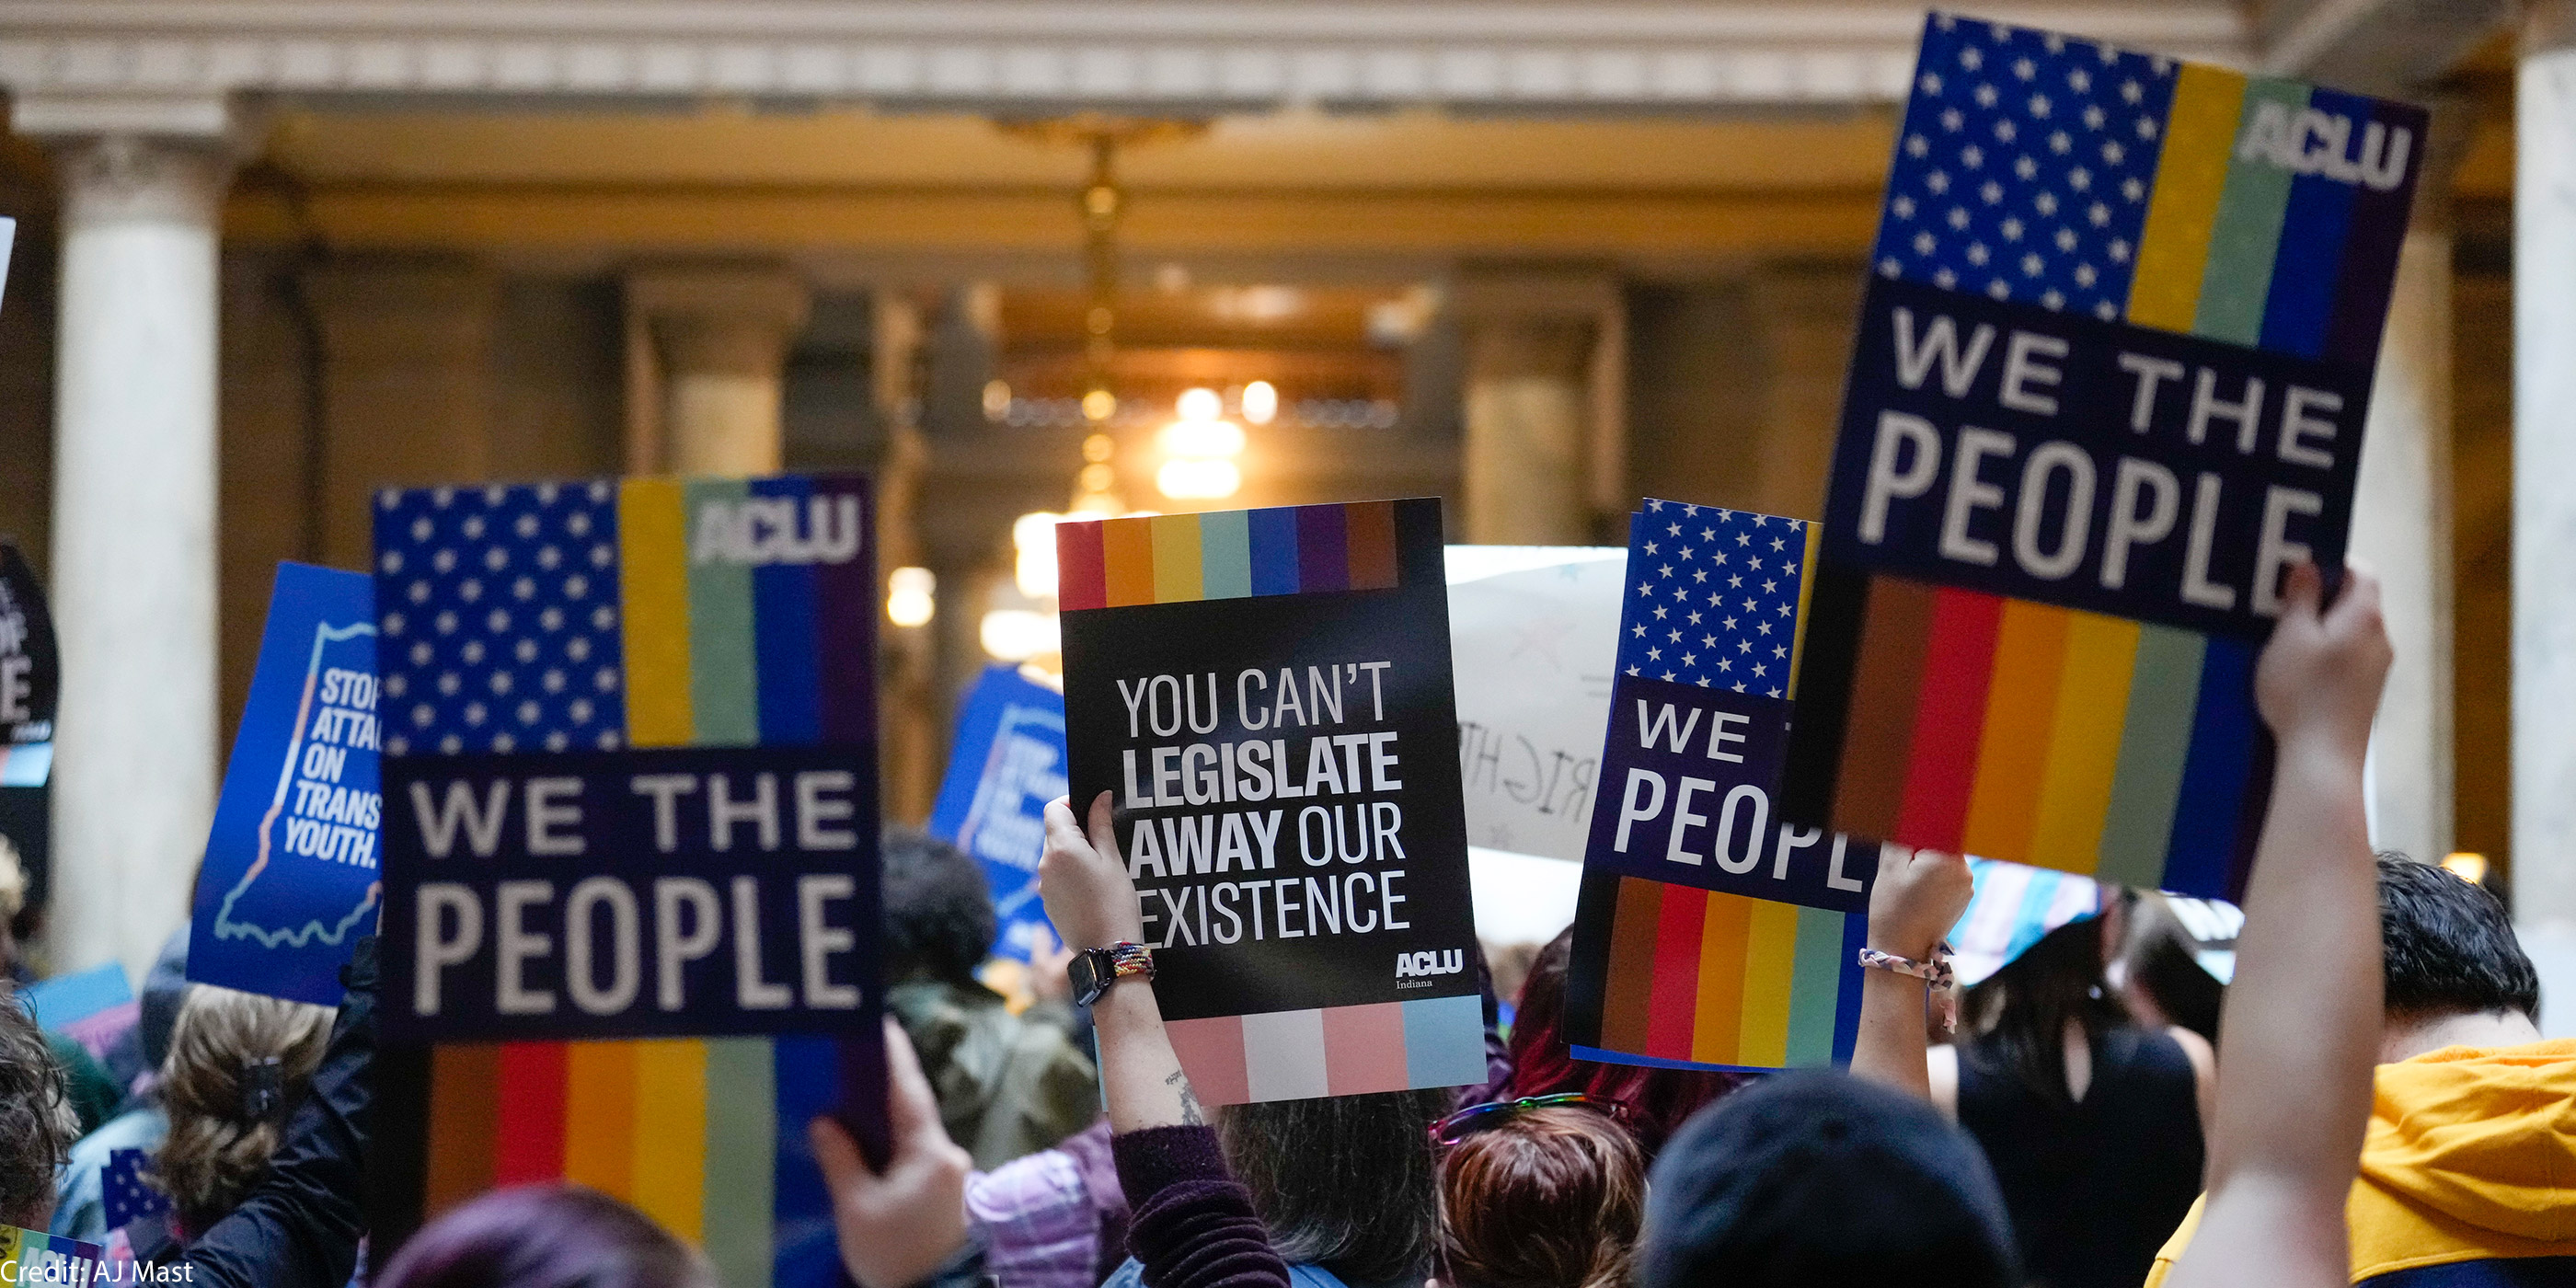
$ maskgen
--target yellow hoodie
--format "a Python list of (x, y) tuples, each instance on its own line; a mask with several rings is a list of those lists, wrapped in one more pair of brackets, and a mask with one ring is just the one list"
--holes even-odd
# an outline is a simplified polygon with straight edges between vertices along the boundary
[[(2377, 1068), (2372, 1115), (2347, 1209), (2353, 1282), (2412, 1268), (2475, 1260), (2576, 1255), (2576, 1038), (2502, 1048), (2449, 1047)], [(2146, 1288), (2158, 1288), (2192, 1237), (2201, 1209), (2197, 1202), (2153, 1264)]]

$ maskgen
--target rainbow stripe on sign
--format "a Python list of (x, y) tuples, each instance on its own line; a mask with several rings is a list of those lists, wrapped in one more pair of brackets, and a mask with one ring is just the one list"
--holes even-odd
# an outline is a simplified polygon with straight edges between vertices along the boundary
[(2242, 853), (2256, 751), (2251, 700), (2253, 643), (1881, 575), (1868, 579), (1837, 798), (1836, 828), (1954, 852), (1999, 855), (2123, 884), (2197, 891), (2227, 889)]
[(631, 1203), (671, 1232), (701, 1247), (728, 1288), (775, 1283), (773, 1229), (793, 1217), (818, 1217), (827, 1211), (804, 1143), (804, 1123), (831, 1108), (837, 1091), (836, 1045), (830, 1038), (793, 1038), (443, 1045), (433, 1055), (425, 1213), (432, 1215), (494, 1187), (559, 1180), (581, 1183)]
[(1067, 611), (1251, 597), (1396, 588), (1399, 584), (1394, 503), (1381, 501), (1067, 522), (1057, 525), (1060, 606)]
[(1173, 1021), (1166, 1026), (1196, 1092), (1211, 1105), (1360, 1094), (1425, 1087), (1470, 1085), (1484, 1082), (1482, 999), (1477, 995)]
[[(388, 755), (555, 749), (867, 744), (873, 738), (874, 576), (863, 480), (792, 476), (752, 480), (641, 478), (621, 482), (388, 492), (379, 499), (378, 578)], [(443, 1044), (429, 1053), (424, 1219), (494, 1186), (569, 1179), (625, 1200), (704, 1250), (728, 1288), (827, 1282), (832, 1268), (827, 1199), (806, 1143), (805, 1123), (838, 1104), (843, 1052), (830, 1037)], [(697, 558), (711, 543), (771, 542), (773, 559)]]
[(1597, 1058), (1745, 1068), (1779, 1068), (1848, 1062), (1859, 1019), (1860, 981), (1855, 954), (1866, 942), (1866, 917), (1628, 877), (1587, 878), (1585, 900), (1612, 897), (1608, 952)]
[(0, 1226), (0, 1283), (66, 1285), (75, 1288), (106, 1282), (105, 1255), (103, 1246), (22, 1228)]

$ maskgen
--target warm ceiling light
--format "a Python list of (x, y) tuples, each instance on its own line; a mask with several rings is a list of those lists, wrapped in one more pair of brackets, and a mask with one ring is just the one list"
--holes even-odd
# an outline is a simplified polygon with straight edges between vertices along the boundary
[(1176, 410), (1179, 418), (1185, 421), (1213, 421), (1222, 414), (1223, 406), (1222, 399), (1214, 390), (1205, 388), (1192, 388), (1182, 392), (1177, 401)]
[(986, 381), (981, 396), (983, 413), (987, 420), (997, 422), (1006, 418), (1011, 407), (1012, 393), (1007, 382), (1000, 379)]
[(2489, 860), (2484, 854), (2472, 852), (2454, 852), (2443, 858), (2440, 866), (2465, 880), (2475, 884), (2482, 884), (2489, 870)]
[(1241, 486), (1241, 471), (1231, 460), (1174, 459), (1161, 466), (1156, 475), (1159, 490), (1166, 496), (1175, 499), (1220, 499), (1232, 496)]
[(889, 575), (885, 610), (890, 622), (897, 627), (915, 628), (928, 624), (935, 614), (936, 577), (929, 569), (916, 566), (895, 568)]
[(1241, 411), (1244, 419), (1255, 425), (1268, 424), (1275, 418), (1278, 408), (1278, 396), (1276, 388), (1269, 382), (1256, 380), (1245, 386), (1241, 396)]
[(987, 653), (999, 661), (1020, 662), (1061, 651), (1060, 628), (1055, 614), (1023, 609), (994, 609), (984, 614), (979, 626), (980, 642)]
[(1086, 419), (1095, 423), (1108, 421), (1117, 411), (1117, 398), (1106, 389), (1093, 389), (1083, 396), (1080, 404), (1082, 412)]
[(1015, 582), (1021, 593), (1033, 599), (1052, 599), (1058, 594), (1058, 570), (1054, 526), (1064, 515), (1041, 511), (1021, 515), (1013, 524), (1012, 533), (1015, 549)]
[(1246, 437), (1240, 426), (1225, 420), (1185, 420), (1168, 424), (1158, 435), (1158, 446), (1168, 456), (1178, 458), (1229, 458), (1241, 454), (1246, 444)]

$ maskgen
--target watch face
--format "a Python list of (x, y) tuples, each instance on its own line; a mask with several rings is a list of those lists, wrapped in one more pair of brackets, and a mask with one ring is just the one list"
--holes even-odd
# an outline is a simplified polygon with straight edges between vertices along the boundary
[(1072, 957), (1067, 967), (1073, 999), (1077, 1005), (1089, 1005), (1102, 990), (1102, 982), (1094, 951), (1086, 950)]

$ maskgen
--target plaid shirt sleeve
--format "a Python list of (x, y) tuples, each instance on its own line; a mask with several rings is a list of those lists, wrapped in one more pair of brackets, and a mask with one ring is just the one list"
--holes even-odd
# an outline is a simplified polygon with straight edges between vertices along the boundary
[(1050, 1148), (1019, 1158), (993, 1171), (971, 1175), (966, 1188), (966, 1209), (987, 1251), (987, 1273), (1016, 1288), (1092, 1288), (1099, 1243), (1099, 1218), (1071, 1156)]

